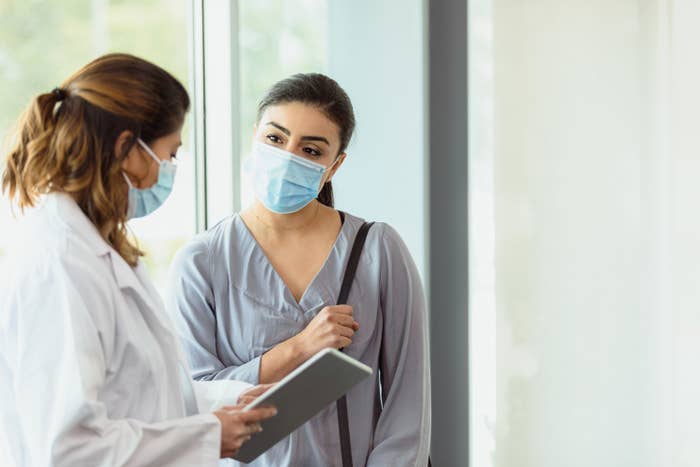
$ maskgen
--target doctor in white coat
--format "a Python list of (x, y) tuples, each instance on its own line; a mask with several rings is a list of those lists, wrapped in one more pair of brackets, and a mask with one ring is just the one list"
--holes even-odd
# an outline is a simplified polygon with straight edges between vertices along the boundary
[(10, 273), (0, 284), (0, 465), (41, 466), (215, 466), (221, 457), (231, 457), (248, 438), (260, 430), (259, 422), (275, 414), (273, 407), (241, 413), (239, 404), (248, 402), (267, 389), (233, 381), (191, 383), (188, 365), (164, 308), (139, 259), (143, 255), (127, 234), (126, 220), (153, 212), (171, 192), (176, 167), (172, 160), (180, 143), (180, 133), (190, 99), (180, 83), (161, 68), (130, 55), (113, 54), (99, 58), (78, 71), (53, 92), (39, 95), (20, 120), (17, 140), (6, 157), (1, 189), (25, 212), (23, 245), (11, 252)]

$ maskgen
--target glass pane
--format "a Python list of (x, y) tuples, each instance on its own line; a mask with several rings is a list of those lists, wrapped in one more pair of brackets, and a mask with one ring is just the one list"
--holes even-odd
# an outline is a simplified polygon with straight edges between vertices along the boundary
[[(50, 90), (84, 64), (105, 52), (124, 52), (131, 53), (152, 61), (166, 69), (187, 86), (189, 74), (189, 2), (185, 0), (68, 0), (59, 2), (48, 0), (3, 0), (0, 4), (0, 89), (13, 91), (0, 93), (0, 131), (6, 138), (17, 116), (36, 94)], [(132, 222), (133, 231), (147, 255), (145, 261), (159, 287), (163, 286), (168, 264), (173, 254), (195, 231), (194, 164), (187, 122), (183, 134), (183, 146), (178, 154), (180, 165), (173, 194), (157, 213), (145, 219)], [(0, 204), (0, 269), (3, 263), (3, 253), (11, 239), (6, 233), (11, 222), (6, 199), (2, 197)]]
[[(327, 7), (326, 0), (304, 0), (292, 2), (281, 0), (240, 0), (239, 5), (240, 76), (241, 132), (241, 162), (244, 163), (250, 149), (253, 127), (255, 123), (258, 102), (272, 84), (295, 73), (308, 72), (317, 72), (324, 73), (327, 67), (326, 50)], [(248, 205), (252, 199), (244, 175), (241, 181), (241, 198), (243, 207)]]

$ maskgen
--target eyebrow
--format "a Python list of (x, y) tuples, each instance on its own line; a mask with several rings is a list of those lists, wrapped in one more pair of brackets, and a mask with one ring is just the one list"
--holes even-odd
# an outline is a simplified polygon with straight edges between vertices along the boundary
[[(330, 146), (328, 139), (322, 136), (302, 136), (301, 139), (303, 141), (318, 141), (323, 142), (327, 145)], [(290, 130), (275, 122), (270, 121), (270, 122), (265, 123), (278, 129), (288, 136), (292, 136)]]

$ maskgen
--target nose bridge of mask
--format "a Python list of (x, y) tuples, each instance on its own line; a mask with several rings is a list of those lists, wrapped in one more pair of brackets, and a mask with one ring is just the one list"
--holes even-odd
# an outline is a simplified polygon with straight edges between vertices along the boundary
[(324, 165), (314, 162), (282, 149), (263, 143), (257, 141), (255, 142), (256, 148), (256, 152), (259, 154), (267, 154), (276, 158), (295, 163), (306, 167), (320, 173), (325, 173), (328, 169)]

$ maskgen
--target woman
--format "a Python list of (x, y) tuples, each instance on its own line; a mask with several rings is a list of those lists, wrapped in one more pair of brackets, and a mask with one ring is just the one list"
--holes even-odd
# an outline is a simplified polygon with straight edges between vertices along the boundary
[[(188, 366), (160, 300), (141, 263), (142, 253), (130, 239), (125, 225), (129, 218), (144, 216), (156, 209), (171, 192), (176, 167), (173, 163), (190, 98), (180, 83), (163, 69), (128, 54), (105, 55), (86, 65), (52, 92), (37, 96), (24, 114), (13, 149), (7, 155), (2, 187), (22, 210), (33, 208), (27, 216), (24, 248), (14, 252), (14, 268), (0, 300), (0, 420), (10, 447), (10, 463), (23, 466), (215, 466), (221, 457), (232, 456), (275, 410), (268, 408), (243, 413), (228, 405), (208, 414), (211, 406), (232, 403), (249, 385), (233, 381), (218, 385), (191, 385)], [(241, 397), (247, 402), (266, 388), (256, 388)]]
[[(334, 209), (331, 180), (343, 164), (354, 126), (353, 108), (347, 95), (334, 80), (319, 74), (299, 74), (275, 84), (260, 104), (251, 157), (247, 169), (257, 199), (250, 208), (223, 221), (185, 246), (175, 257), (168, 294), (168, 308), (175, 314), (196, 380), (244, 380), (252, 384), (276, 382), (318, 351), (327, 347), (336, 348), (372, 367), (376, 375), (347, 393), (353, 465), (378, 466), (427, 465), (430, 430), (430, 398), (425, 301), (419, 275), (407, 249), (397, 233), (387, 225), (379, 222), (370, 229), (347, 305), (335, 305), (352, 243), (363, 220)], [(342, 465), (336, 405), (330, 406), (251, 464), (258, 466), (321, 466)]]

